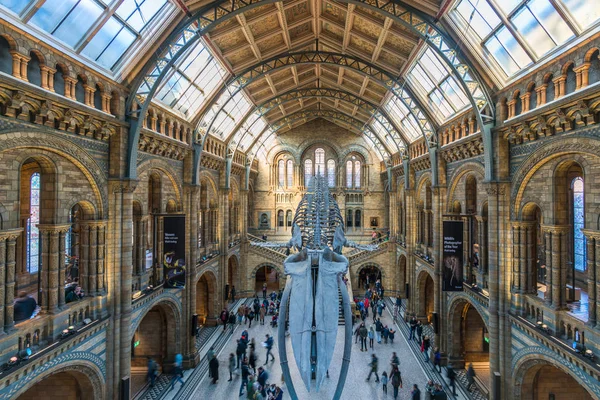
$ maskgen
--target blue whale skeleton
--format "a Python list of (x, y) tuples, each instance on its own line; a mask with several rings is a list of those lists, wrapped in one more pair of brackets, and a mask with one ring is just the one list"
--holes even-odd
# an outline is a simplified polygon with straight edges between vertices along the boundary
[[(329, 190), (326, 180), (321, 176), (315, 176), (297, 208), (292, 225), (292, 237), (288, 243), (255, 243), (254, 245), (265, 247), (292, 247), (298, 252), (288, 256), (284, 262), (285, 272), (288, 277), (280, 306), (280, 313), (284, 318), (288, 312), (289, 329), (294, 357), (306, 388), (310, 392), (313, 373), (316, 378), (315, 386), (318, 391), (327, 373), (333, 354), (338, 328), (338, 319), (339, 307), (338, 292), (341, 292), (345, 324), (345, 344), (341, 372), (333, 399), (338, 400), (341, 395), (347, 375), (350, 358), (352, 338), (352, 319), (348, 291), (341, 278), (348, 272), (348, 259), (341, 254), (343, 247), (351, 247), (363, 250), (373, 251), (377, 249), (377, 245), (359, 245), (346, 239), (343, 228), (344, 224), (338, 204)], [(280, 323), (278, 329), (279, 353), (283, 374), (292, 400), (298, 399), (290, 376), (285, 343), (285, 323)]]

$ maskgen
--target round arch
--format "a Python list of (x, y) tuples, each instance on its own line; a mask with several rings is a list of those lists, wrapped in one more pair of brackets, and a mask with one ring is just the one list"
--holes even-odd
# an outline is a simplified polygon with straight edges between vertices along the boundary
[(176, 200), (179, 206), (182, 202), (182, 198), (181, 194), (182, 190), (182, 184), (178, 173), (174, 171), (172, 167), (168, 165), (165, 161), (157, 159), (148, 159), (138, 164), (138, 169), (140, 173), (144, 172), (148, 172), (148, 176), (155, 170), (156, 170), (163, 174), (171, 183), (174, 189), (176, 196)]
[(379, 264), (371, 262), (367, 262), (362, 264), (357, 267), (354, 273), (355, 282), (352, 282), (354, 287), (358, 289), (366, 289), (367, 285), (374, 287), (375, 283), (378, 279), (383, 283), (386, 276), (385, 269), (380, 266)]
[(60, 377), (61, 374), (68, 374), (75, 382), (78, 387), (80, 393), (86, 393), (86, 397), (81, 397), (97, 400), (101, 400), (105, 398), (105, 381), (103, 373), (95, 362), (81, 359), (73, 359), (72, 355), (67, 358), (68, 353), (58, 357), (50, 363), (45, 364), (19, 379), (15, 381), (14, 385), (7, 394), (9, 398), (18, 399), (29, 399), (39, 394), (36, 393), (29, 397), (28, 392), (41, 384), (48, 383), (47, 380), (56, 377)]
[(210, 270), (205, 270), (195, 282), (196, 298), (196, 314), (198, 314), (200, 324), (213, 323), (216, 319), (218, 315), (218, 290), (217, 277), (214, 272)]
[(253, 269), (250, 275), (249, 279), (251, 286), (254, 281), (254, 286), (253, 290), (257, 291), (262, 290), (262, 284), (266, 281), (268, 290), (273, 290), (282, 288), (285, 284), (285, 275), (282, 268), (272, 263), (262, 263)]
[(227, 298), (231, 301), (236, 300), (231, 297), (231, 292), (232, 288), (236, 288), (236, 293), (240, 288), (239, 282), (240, 264), (239, 258), (237, 254), (231, 254), (228, 259), (227, 264), (227, 276), (226, 283), (228, 286), (229, 291), (227, 294)]
[(434, 310), (434, 303), (435, 289), (433, 276), (426, 270), (421, 270), (417, 277), (417, 292), (416, 301), (417, 307), (416, 309), (418, 318), (426, 319), (429, 323), (431, 320), (432, 314)]
[[(534, 347), (527, 347), (520, 350), (514, 355), (511, 369), (513, 372), (513, 382), (512, 386), (513, 390), (511, 398), (515, 400), (542, 399), (548, 399), (548, 394), (544, 397), (534, 395), (545, 394), (535, 390), (538, 383), (542, 383), (537, 379), (546, 366), (555, 369), (551, 370), (546, 369), (546, 376), (571, 390), (576, 389), (581, 389), (575, 396), (571, 395), (564, 397), (557, 396), (556, 399), (569, 399), (574, 398), (586, 400), (596, 398), (600, 398), (600, 386), (590, 379), (590, 377), (578, 368), (573, 369), (567, 362), (553, 354), (552, 351), (545, 347), (536, 346)], [(564, 385), (564, 376), (571, 378), (571, 382), (580, 386), (577, 388), (573, 385)], [(560, 372), (560, 376), (555, 376), (556, 372)]]
[[(450, 210), (452, 209), (454, 197), (458, 187), (460, 181), (462, 177), (468, 174), (475, 174), (478, 184), (480, 184), (483, 182), (485, 175), (484, 167), (480, 164), (475, 162), (467, 162), (459, 166), (454, 172), (449, 180), (450, 186), (446, 200), (447, 202), (447, 209)], [(477, 207), (478, 210), (481, 207)]]

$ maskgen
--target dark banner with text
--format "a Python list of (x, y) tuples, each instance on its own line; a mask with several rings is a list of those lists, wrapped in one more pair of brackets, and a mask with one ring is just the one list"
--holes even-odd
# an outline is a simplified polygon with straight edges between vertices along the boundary
[(185, 216), (181, 215), (163, 216), (163, 228), (164, 232), (163, 243), (163, 253), (164, 251), (163, 264), (164, 278), (165, 282), (164, 286), (167, 288), (184, 288), (186, 280), (185, 249)]
[(443, 259), (442, 263), (443, 273), (443, 291), (459, 291), (463, 290), (463, 221), (443, 221)]

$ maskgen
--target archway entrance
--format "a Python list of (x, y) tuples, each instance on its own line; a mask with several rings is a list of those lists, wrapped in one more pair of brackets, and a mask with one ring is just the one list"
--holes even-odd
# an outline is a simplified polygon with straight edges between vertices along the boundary
[(139, 324), (133, 335), (131, 342), (131, 392), (132, 396), (143, 390), (149, 382), (146, 381), (148, 358), (152, 358), (156, 362), (159, 373), (167, 371), (171, 368), (175, 354), (178, 352), (175, 338), (176, 322), (173, 312), (169, 307), (162, 305), (156, 305), (146, 314)]
[(419, 293), (418, 302), (416, 309), (418, 310), (418, 317), (422, 319), (426, 319), (427, 323), (432, 323), (432, 317), (434, 309), (434, 301), (435, 291), (434, 282), (431, 276), (426, 272), (422, 272), (419, 277), (418, 284)]
[(61, 372), (49, 376), (37, 383), (16, 399), (21, 400), (37, 400), (51, 397), (53, 394), (65, 400), (82, 400), (91, 398), (95, 398), (94, 389), (90, 379), (84, 373), (75, 371)]
[(472, 362), (478, 379), (478, 383), (484, 386), (489, 391), (491, 387), (489, 363), (489, 335), (488, 330), (483, 319), (475, 307), (465, 300), (460, 300), (450, 311), (451, 334), (450, 343), (450, 358), (455, 367), (466, 368)]
[(239, 288), (238, 281), (238, 265), (236, 256), (231, 256), (228, 260), (228, 265), (226, 289), (227, 293), (226, 294), (226, 298), (230, 301), (234, 300), (231, 295), (231, 291), (234, 286), (236, 290), (236, 293)]
[(279, 291), (279, 272), (272, 266), (266, 265), (261, 267), (256, 271), (255, 280), (255, 290), (261, 297), (262, 293), (262, 288), (264, 283), (267, 282), (267, 289), (269, 293), (272, 291)]
[(198, 314), (198, 323), (201, 325), (214, 325), (216, 322), (216, 312), (215, 308), (216, 294), (216, 279), (212, 273), (206, 272), (201, 276), (196, 285), (196, 314)]
[(397, 277), (396, 281), (398, 286), (396, 289), (398, 294), (402, 295), (402, 297), (406, 298), (406, 285), (407, 279), (406, 272), (407, 274), (406, 267), (406, 257), (403, 255), (401, 255), (398, 260), (398, 264)]
[(569, 400), (573, 399), (584, 400), (591, 400), (592, 397), (587, 390), (576, 381), (572, 376), (558, 368), (548, 363), (535, 364), (525, 373), (521, 388), (520, 400), (545, 400), (549, 399), (560, 400)]
[(366, 289), (370, 288), (374, 290), (375, 289), (377, 280), (381, 281), (382, 277), (381, 270), (377, 267), (373, 265), (368, 265), (361, 268), (359, 272), (358, 281), (359, 288), (367, 290)]

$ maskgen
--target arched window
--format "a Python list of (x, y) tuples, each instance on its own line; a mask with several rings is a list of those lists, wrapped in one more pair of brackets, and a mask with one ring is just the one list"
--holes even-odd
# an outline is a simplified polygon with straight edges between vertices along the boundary
[(331, 187), (335, 187), (335, 183), (336, 179), (335, 174), (335, 160), (331, 159), (327, 161), (327, 172), (328, 186)]
[(38, 271), (39, 263), (39, 230), (37, 226), (40, 221), (40, 188), (41, 188), (40, 173), (36, 172), (32, 174), (30, 182), (30, 217), (28, 221), (27, 256), (27, 268), (29, 273), (34, 273)]
[(286, 225), (287, 227), (291, 227), (292, 225), (292, 211), (290, 210), (289, 209), (286, 213)]
[(347, 209), (346, 223), (347, 227), (351, 227), (353, 226), (352, 222), (353, 216), (353, 211), (349, 209), (348, 211)]
[(315, 150), (315, 175), (325, 176), (325, 151), (321, 148), (319, 148)]
[(586, 267), (586, 248), (585, 237), (582, 231), (584, 227), (584, 183), (582, 177), (577, 177), (572, 180), (573, 200), (573, 218), (574, 240), (574, 265), (576, 270), (581, 271), (585, 271)]
[(283, 187), (285, 184), (285, 161), (283, 160), (279, 160), (278, 165), (278, 182), (279, 186)]
[(357, 160), (354, 163), (354, 184), (355, 188), (360, 188), (361, 186), (361, 162)]
[(312, 167), (312, 160), (308, 159), (306, 161), (305, 159), (304, 172), (304, 176), (305, 186), (309, 186), (311, 181), (311, 178), (313, 174)]
[(279, 210), (278, 213), (278, 225), (279, 227), (283, 227), (284, 225), (284, 214), (283, 210)]
[(287, 185), (288, 187), (292, 187), (293, 185), (293, 162), (292, 160), (288, 160), (287, 163)]
[(362, 217), (361, 214), (361, 210), (356, 210), (355, 213), (355, 218), (354, 223), (355, 221), (355, 227), (359, 228), (360, 226), (361, 228), (361, 221)]
[(351, 160), (348, 160), (346, 164), (346, 187), (348, 188), (352, 188), (353, 178), (352, 170), (353, 168), (353, 164)]

